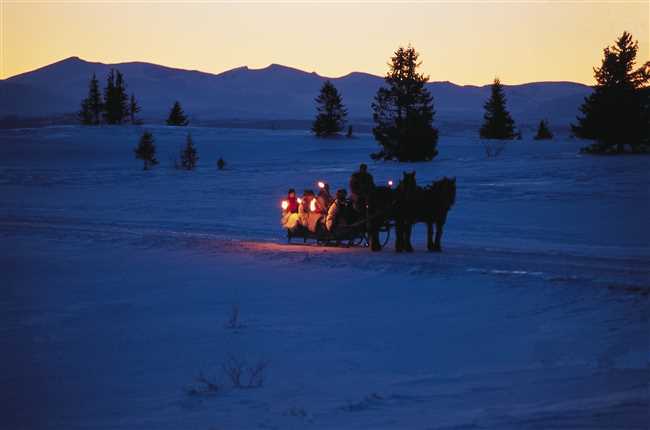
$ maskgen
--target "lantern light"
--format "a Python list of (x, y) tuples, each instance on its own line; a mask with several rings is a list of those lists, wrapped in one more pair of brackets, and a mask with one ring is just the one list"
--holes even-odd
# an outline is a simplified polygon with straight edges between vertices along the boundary
[(287, 210), (289, 206), (289, 202), (287, 200), (283, 200), (281, 204), (281, 206), (283, 210)]
[(391, 187), (393, 186), (393, 181), (391, 180), (388, 181), (388, 186)]
[(312, 199), (310, 203), (310, 211), (315, 212), (316, 210), (316, 200), (314, 199)]
[(325, 188), (325, 183), (323, 181), (319, 181), (318, 183), (318, 187), (322, 189)]

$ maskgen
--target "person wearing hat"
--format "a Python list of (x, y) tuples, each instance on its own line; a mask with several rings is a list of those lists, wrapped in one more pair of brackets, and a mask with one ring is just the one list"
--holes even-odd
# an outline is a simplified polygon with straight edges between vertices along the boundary
[(332, 233), (337, 229), (346, 225), (345, 215), (344, 210), (348, 207), (347, 194), (346, 189), (339, 189), (336, 193), (336, 198), (328, 210), (325, 225), (328, 231)]
[(359, 167), (359, 170), (351, 175), (349, 183), (350, 193), (351, 194), (350, 199), (352, 202), (354, 208), (359, 212), (363, 212), (367, 203), (370, 193), (374, 188), (374, 181), (372, 175), (368, 172), (368, 168), (366, 164), (362, 163)]
[(302, 198), (302, 202), (299, 206), (300, 223), (307, 228), (311, 233), (316, 233), (320, 222), (324, 219), (324, 215), (320, 210), (318, 206), (317, 198), (312, 190), (305, 190)]

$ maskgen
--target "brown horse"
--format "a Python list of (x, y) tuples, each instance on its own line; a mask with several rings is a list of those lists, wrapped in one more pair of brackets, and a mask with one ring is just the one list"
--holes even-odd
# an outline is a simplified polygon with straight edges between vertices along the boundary
[[(427, 224), (427, 248), (429, 251), (442, 252), (441, 239), (443, 232), (443, 228), (446, 221), (448, 212), (455, 203), (456, 195), (456, 178), (444, 178), (435, 182), (421, 190), (422, 204), (417, 212), (416, 222), (423, 222)], [(433, 225), (435, 223), (436, 227), (435, 242), (433, 239)]]
[[(427, 247), (428, 251), (442, 252), (441, 239), (448, 212), (455, 203), (456, 193), (456, 179), (446, 177), (425, 187), (417, 187), (415, 179), (415, 172), (405, 173), (402, 181), (397, 191), (396, 218), (396, 252), (412, 252), (411, 236), (413, 225), (421, 222), (427, 224)], [(435, 240), (433, 236), (433, 227), (434, 223), (436, 227)]]

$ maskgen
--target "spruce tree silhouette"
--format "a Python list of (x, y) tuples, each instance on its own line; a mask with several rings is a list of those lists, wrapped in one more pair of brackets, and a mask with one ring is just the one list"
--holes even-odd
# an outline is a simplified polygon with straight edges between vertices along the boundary
[(486, 139), (494, 139), (509, 140), (517, 137), (514, 126), (514, 122), (506, 108), (506, 100), (502, 85), (499, 79), (495, 78), (491, 88), (491, 95), (484, 106), (485, 110), (484, 119), (484, 123), (480, 129), (480, 137)]
[(119, 70), (111, 69), (107, 77), (107, 83), (104, 92), (104, 115), (105, 119), (108, 124), (122, 124), (128, 117), (128, 97), (126, 91), (126, 84), (123, 75)]
[(134, 94), (131, 94), (130, 100), (129, 103), (129, 108), (128, 110), (131, 124), (141, 124), (140, 120), (136, 118), (137, 113), (139, 113), (141, 109), (136, 99)]
[(317, 107), (317, 115), (312, 127), (312, 131), (316, 136), (323, 137), (331, 136), (340, 132), (343, 128), (346, 120), (347, 112), (342, 103), (342, 98), (333, 84), (327, 79), (321, 88), (319, 96), (315, 100)]
[(167, 121), (166, 120), (167, 125), (174, 126), (186, 126), (190, 123), (183, 111), (179, 101), (175, 101), (173, 106), (170, 111)]
[(535, 137), (533, 138), (536, 140), (548, 140), (553, 138), (553, 135), (549, 128), (547, 120), (541, 120), (539, 124), (537, 132)]
[(197, 151), (194, 145), (192, 139), (191, 134), (188, 133), (186, 140), (186, 144), (180, 155), (181, 159), (181, 165), (183, 169), (188, 170), (193, 170), (195, 167), (199, 158), (198, 159)]
[(144, 164), (144, 170), (149, 170), (149, 168), (159, 163), (155, 157), (156, 148), (155, 147), (153, 135), (149, 132), (145, 131), (142, 135), (137, 146), (134, 151), (137, 159), (143, 160)]
[(100, 125), (103, 108), (103, 104), (98, 81), (94, 73), (89, 83), (89, 89), (87, 97), (81, 102), (81, 110), (78, 114), (82, 124), (87, 125)]
[(396, 159), (402, 162), (409, 161), (427, 161), (433, 159), (437, 154), (438, 130), (432, 126), (435, 112), (433, 106), (433, 98), (424, 85), (428, 81), (428, 77), (417, 72), (417, 68), (422, 64), (418, 61), (419, 55), (410, 44), (407, 48), (399, 47), (391, 58), (389, 65), (389, 70), (385, 78), (386, 87), (381, 87), (378, 91), (372, 104), (374, 122), (373, 135), (382, 148), (379, 152), (371, 155), (374, 159)]
[(571, 126), (574, 135), (580, 138), (597, 140), (597, 144), (582, 149), (587, 152), (604, 153), (624, 153), (624, 145), (629, 143), (635, 152), (643, 152), (641, 146), (648, 143), (650, 136), (650, 94), (648, 86), (650, 79), (650, 61), (634, 71), (639, 42), (633, 40), (631, 34), (625, 32), (616, 40), (615, 45), (603, 49), (603, 58), (601, 66), (593, 69), (596, 82), (593, 93), (588, 96), (580, 109), (582, 116), (577, 117), (578, 123)]

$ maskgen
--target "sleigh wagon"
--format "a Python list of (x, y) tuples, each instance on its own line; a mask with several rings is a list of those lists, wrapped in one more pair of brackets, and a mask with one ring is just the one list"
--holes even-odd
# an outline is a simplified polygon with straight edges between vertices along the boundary
[[(334, 232), (329, 232), (324, 228), (320, 228), (313, 232), (301, 225), (295, 227), (291, 229), (285, 228), (287, 236), (288, 243), (292, 243), (293, 239), (302, 240), (302, 243), (315, 243), (324, 246), (349, 246), (368, 247), (370, 240), (366, 227), (366, 221), (365, 219), (357, 223), (340, 228)], [(387, 223), (379, 227), (380, 241), (382, 248), (389, 242), (391, 225)]]

